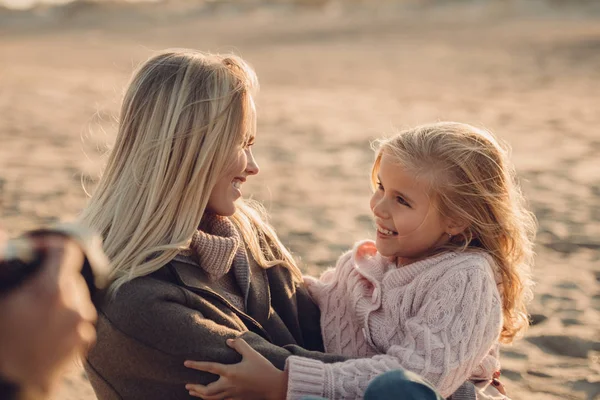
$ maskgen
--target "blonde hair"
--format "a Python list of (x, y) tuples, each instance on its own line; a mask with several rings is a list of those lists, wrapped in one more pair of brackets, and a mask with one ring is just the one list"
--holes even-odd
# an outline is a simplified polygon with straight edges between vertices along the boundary
[(429, 183), (434, 203), (442, 215), (451, 217), (464, 222), (468, 225), (464, 232), (451, 240), (443, 249), (461, 251), (482, 249), (491, 255), (498, 267), (496, 273), (501, 276), (500, 290), (502, 294), (503, 310), (503, 326), (500, 339), (502, 343), (510, 343), (527, 328), (529, 322), (525, 304), (532, 298), (531, 268), (533, 263), (533, 245), (536, 229), (536, 219), (528, 209), (517, 182), (514, 169), (510, 164), (508, 147), (500, 144), (490, 132), (465, 124), (453, 122), (442, 122), (421, 126), (401, 132), (391, 138), (378, 141), (377, 154), (372, 171), (372, 184), (376, 185), (378, 171), (383, 153), (394, 156), (398, 163)]
[[(228, 164), (236, 148), (254, 134), (256, 124), (251, 95), (259, 88), (255, 72), (241, 59), (233, 55), (206, 54), (188, 50), (168, 50), (151, 58), (141, 66), (132, 78), (123, 100), (117, 137), (99, 184), (80, 218), (83, 223), (99, 232), (103, 238), (105, 251), (113, 264), (111, 293), (132, 279), (152, 273), (171, 261), (182, 248), (187, 247), (205, 212), (210, 194), (220, 174)], [(279, 264), (289, 268), (295, 278), (300, 279), (301, 275), (291, 255), (268, 224), (258, 203), (239, 200), (232, 220), (257, 263), (266, 268)]]

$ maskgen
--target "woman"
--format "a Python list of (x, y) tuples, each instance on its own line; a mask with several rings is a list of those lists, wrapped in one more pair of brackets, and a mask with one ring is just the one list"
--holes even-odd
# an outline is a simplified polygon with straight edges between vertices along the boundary
[[(112, 284), (105, 294), (98, 318), (97, 344), (90, 352), (85, 365), (98, 399), (189, 399), (184, 382), (207, 384), (217, 379), (215, 375), (185, 368), (184, 360), (216, 361), (228, 364), (240, 362), (241, 356), (225, 340), (240, 337), (282, 371), (288, 356), (301, 355), (328, 362), (342, 361), (344, 357), (324, 354), (319, 324), (319, 311), (302, 286), (299, 268), (255, 205), (241, 199), (243, 182), (260, 171), (250, 151), (256, 137), (256, 119), (253, 95), (257, 88), (256, 75), (244, 61), (234, 56), (208, 55), (190, 51), (168, 51), (150, 59), (135, 74), (123, 101), (118, 135), (103, 176), (80, 220), (102, 234), (105, 251), (113, 263)], [(285, 398), (285, 388), (273, 391), (273, 398)]]
[(241, 337), (281, 369), (290, 354), (305, 354), (327, 361), (340, 360), (337, 356), (309, 352), (323, 350), (318, 323), (319, 311), (300, 284), (300, 273), (291, 256), (254, 207), (240, 199), (243, 183), (259, 171), (251, 150), (255, 137), (255, 110), (252, 96), (257, 87), (256, 75), (245, 62), (234, 56), (205, 55), (189, 51), (169, 51), (152, 58), (141, 67), (134, 77), (124, 98), (118, 135), (99, 185), (81, 217), (82, 222), (101, 233), (105, 251), (113, 263), (112, 282), (99, 315), (97, 344), (86, 359), (86, 369), (99, 399), (168, 399), (189, 398), (182, 383), (190, 380), (207, 383), (215, 379), (211, 374), (192, 372), (184, 367), (184, 360), (191, 358), (234, 363), (240, 360), (239, 355), (225, 344), (227, 338)]

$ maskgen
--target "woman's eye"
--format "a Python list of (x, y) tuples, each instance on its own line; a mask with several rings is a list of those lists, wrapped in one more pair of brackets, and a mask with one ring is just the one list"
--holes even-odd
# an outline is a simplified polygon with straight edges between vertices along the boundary
[(400, 204), (404, 205), (408, 207), (410, 207), (410, 205), (403, 197), (399, 196), (397, 196), (396, 199), (396, 201)]

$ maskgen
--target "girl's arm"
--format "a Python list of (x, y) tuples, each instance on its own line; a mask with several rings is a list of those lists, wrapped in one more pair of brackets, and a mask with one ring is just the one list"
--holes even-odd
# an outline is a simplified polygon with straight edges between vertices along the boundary
[(390, 346), (387, 353), (370, 358), (350, 360), (328, 364), (311, 358), (294, 356), (288, 358), (285, 373), (276, 369), (241, 340), (228, 344), (242, 354), (245, 360), (232, 366), (215, 363), (188, 363), (188, 367), (218, 374), (222, 377), (216, 382), (207, 386), (197, 385), (187, 386), (194, 396), (210, 399), (218, 393), (228, 393), (232, 399), (255, 398), (282, 399), (282, 390), (286, 385), (287, 399), (297, 399), (310, 395), (340, 399), (353, 399), (362, 398), (370, 380), (383, 373), (395, 369), (406, 369), (419, 374), (432, 383), (444, 397), (448, 397), (467, 380), (472, 371), (485, 356), (499, 335), (501, 327), (501, 304), (494, 284), (484, 270), (475, 267), (463, 270), (445, 278), (433, 288), (424, 306), (416, 316), (407, 320), (398, 332), (401, 336), (399, 345)]
[(289, 373), (288, 384), (288, 398), (294, 399), (312, 395), (328, 398), (345, 399), (361, 398), (369, 382), (377, 375), (395, 369), (403, 368), (419, 374), (429, 381), (446, 397), (452, 394), (469, 376), (486, 355), (499, 336), (502, 318), (501, 302), (495, 285), (485, 269), (473, 266), (444, 277), (431, 291), (423, 306), (415, 316), (402, 322), (397, 331), (396, 345), (391, 346), (386, 353), (367, 359), (357, 359), (331, 364), (300, 357), (291, 357), (287, 360), (286, 369)]
[[(240, 353), (243, 357), (242, 361), (236, 364), (226, 364), (210, 362), (200, 362), (189, 360), (184, 364), (189, 368), (221, 376), (218, 380), (207, 385), (191, 383), (185, 386), (190, 395), (206, 399), (219, 398), (225, 394), (232, 399), (251, 399), (255, 398), (274, 399), (285, 399), (287, 391), (287, 371), (280, 370), (258, 353), (242, 339), (227, 340), (227, 345)], [(326, 294), (332, 290), (343, 291), (349, 274), (352, 269), (353, 252), (348, 250), (338, 261), (336, 268), (332, 268), (324, 272), (319, 279), (308, 276), (304, 276), (305, 287), (313, 300), (324, 313), (328, 308), (321, 302), (326, 301)], [(293, 354), (304, 359), (314, 359), (319, 358), (323, 354), (315, 352), (313, 357), (305, 349), (303, 354)], [(330, 357), (340, 357), (324, 360), (325, 363), (340, 361), (346, 358), (330, 355)], [(295, 353), (297, 346), (285, 346), (290, 352)], [(366, 246), (370, 248), (375, 246)]]
[(322, 312), (329, 311), (325, 303), (330, 292), (335, 291), (339, 293), (344, 293), (350, 290), (347, 285), (349, 280), (356, 280), (351, 276), (356, 275), (356, 268), (362, 269), (360, 275), (362, 279), (377, 280), (381, 280), (386, 266), (391, 261), (382, 257), (378, 253), (374, 242), (370, 240), (366, 240), (356, 243), (352, 250), (346, 252), (337, 260), (335, 268), (328, 268), (318, 279), (310, 276), (304, 276), (304, 283), (311, 297)]

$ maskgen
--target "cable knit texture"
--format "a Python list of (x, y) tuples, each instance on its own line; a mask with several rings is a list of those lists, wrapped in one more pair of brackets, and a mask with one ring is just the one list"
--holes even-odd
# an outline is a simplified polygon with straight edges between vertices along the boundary
[(419, 374), (432, 383), (443, 397), (448, 397), (469, 378), (489, 380), (498, 368), (497, 345), (502, 325), (502, 313), (501, 300), (493, 270), (495, 264), (490, 256), (482, 252), (446, 252), (421, 261), (398, 267), (376, 251), (374, 241), (363, 241), (339, 258), (335, 268), (326, 271), (319, 280), (305, 276), (305, 283), (321, 310), (321, 325), (326, 352), (360, 358), (339, 363), (327, 364), (295, 356), (289, 358), (285, 367), (289, 371), (288, 398), (297, 399), (311, 394), (331, 399), (361, 399), (368, 384), (376, 376), (393, 369), (403, 368)]

